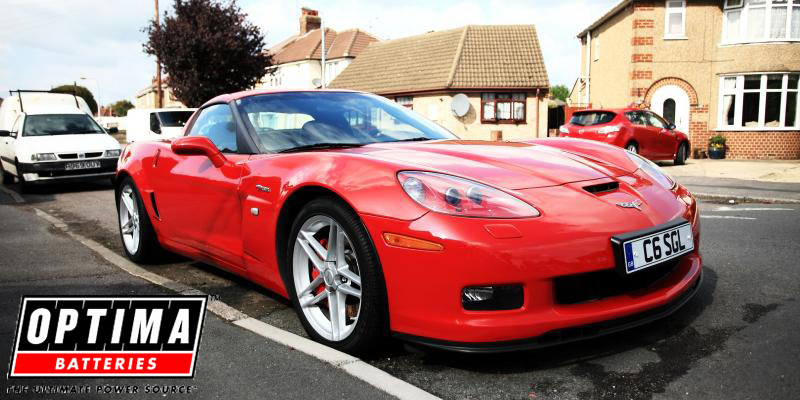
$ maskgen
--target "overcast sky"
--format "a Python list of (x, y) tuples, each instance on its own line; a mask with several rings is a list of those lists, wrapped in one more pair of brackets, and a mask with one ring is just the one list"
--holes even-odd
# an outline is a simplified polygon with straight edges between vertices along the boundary
[[(133, 100), (136, 92), (146, 86), (154, 73), (154, 59), (143, 53), (141, 45), (146, 38), (141, 30), (154, 15), (153, 0), (4, 0), (0, 17), (0, 97), (7, 97), (9, 89), (48, 89), (53, 86), (77, 81), (93, 91), (102, 105), (121, 99)], [(390, 39), (471, 24), (536, 24), (551, 85), (562, 84), (571, 86), (579, 71), (578, 32), (613, 6), (619, 0), (586, 0), (564, 1), (540, 0), (474, 0), (458, 1), (406, 0), (401, 2), (393, 0), (303, 0), (239, 0), (238, 4), (254, 23), (261, 27), (268, 47), (298, 32), (300, 6), (305, 6), (319, 10), (327, 26), (337, 30), (359, 28), (369, 31), (381, 39)], [(160, 0), (162, 12), (171, 8), (172, 0)]]

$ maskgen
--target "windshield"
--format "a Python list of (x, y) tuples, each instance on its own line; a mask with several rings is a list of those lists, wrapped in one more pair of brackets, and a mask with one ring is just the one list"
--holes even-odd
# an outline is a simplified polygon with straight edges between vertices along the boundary
[(293, 92), (250, 96), (236, 101), (243, 120), (249, 122), (256, 134), (264, 151), (279, 152), (295, 148), (326, 144), (347, 144), (358, 145), (409, 140), (446, 139), (456, 138), (452, 133), (397, 104), (378, 96), (358, 93), (334, 92)]
[(183, 127), (187, 122), (192, 115), (194, 111), (166, 111), (164, 112), (157, 112), (158, 117), (161, 123), (161, 127)]
[(616, 114), (612, 112), (596, 111), (590, 112), (580, 112), (573, 114), (572, 118), (570, 119), (569, 123), (573, 125), (585, 126), (598, 125), (605, 124), (611, 122), (615, 118)]
[(38, 115), (29, 115), (26, 117), (22, 136), (70, 135), (68, 134), (93, 134), (104, 133), (101, 127), (89, 116), (85, 114), (42, 114)]

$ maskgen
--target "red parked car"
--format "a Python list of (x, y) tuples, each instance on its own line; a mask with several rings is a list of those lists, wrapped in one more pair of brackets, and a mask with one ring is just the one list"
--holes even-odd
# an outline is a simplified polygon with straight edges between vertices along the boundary
[(665, 120), (657, 114), (648, 110), (630, 108), (620, 109), (584, 110), (574, 113), (568, 123), (560, 127), (560, 137), (566, 137), (596, 140), (622, 147), (631, 152), (639, 154), (651, 160), (671, 160), (677, 165), (683, 165), (688, 157), (690, 147), (688, 138), (686, 134), (675, 130), (675, 126)]
[(542, 347), (613, 332), (667, 316), (687, 302), (699, 288), (702, 274), (698, 205), (690, 193), (647, 159), (606, 144), (563, 138), (516, 142), (461, 140), (421, 116), (379, 96), (347, 91), (252, 91), (219, 96), (197, 110), (184, 129), (184, 137), (161, 141), (138, 141), (125, 148), (119, 162), (115, 192), (123, 250), (136, 263), (157, 260), (162, 248), (236, 273), (290, 299), (309, 337), (346, 352), (363, 353), (379, 345), (390, 333), (404, 340), (455, 351), (490, 352)]

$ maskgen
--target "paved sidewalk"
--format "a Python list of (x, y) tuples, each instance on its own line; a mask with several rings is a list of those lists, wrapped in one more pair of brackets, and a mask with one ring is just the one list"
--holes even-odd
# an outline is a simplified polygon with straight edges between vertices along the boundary
[(738, 201), (761, 201), (781, 203), (800, 203), (800, 160), (785, 161), (757, 160), (759, 161), (731, 160), (690, 159), (685, 166), (675, 166), (670, 163), (663, 163), (662, 167), (679, 182), (690, 189), (700, 199), (723, 201), (732, 199)]

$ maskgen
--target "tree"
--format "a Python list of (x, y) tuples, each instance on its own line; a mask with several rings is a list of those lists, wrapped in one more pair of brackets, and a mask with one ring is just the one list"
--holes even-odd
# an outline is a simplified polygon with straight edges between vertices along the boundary
[(126, 100), (121, 100), (114, 103), (108, 105), (108, 108), (112, 111), (112, 115), (122, 117), (127, 116), (128, 110), (129, 110), (135, 107), (130, 101)]
[(264, 37), (259, 28), (246, 20), (246, 16), (233, 0), (223, 4), (213, 0), (174, 0), (174, 16), (165, 13), (160, 26), (153, 20), (144, 30), (149, 39), (143, 46), (145, 53), (159, 57), (164, 71), (169, 77), (169, 84), (175, 97), (189, 107), (196, 107), (217, 95), (251, 88), (266, 74), (271, 70), (272, 58), (264, 49)]
[(564, 85), (556, 85), (551, 88), (551, 93), (553, 97), (554, 98), (563, 101), (567, 102), (566, 101), (569, 96), (569, 89)]
[(98, 109), (97, 103), (92, 93), (85, 87), (71, 84), (64, 85), (58, 86), (50, 90), (50, 92), (57, 93), (75, 94), (85, 100), (91, 110), (92, 114), (96, 114)]

